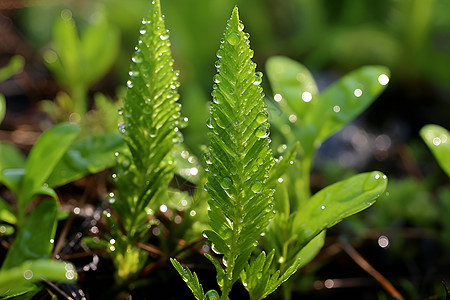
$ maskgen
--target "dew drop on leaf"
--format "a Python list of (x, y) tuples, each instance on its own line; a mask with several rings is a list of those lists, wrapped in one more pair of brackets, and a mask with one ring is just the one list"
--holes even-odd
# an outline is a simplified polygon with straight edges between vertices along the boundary
[(262, 192), (263, 188), (264, 188), (264, 184), (262, 182), (258, 181), (257, 182), (253, 184), (251, 188), (254, 193), (258, 193)]
[(215, 62), (215, 66), (216, 68), (220, 68), (221, 67), (221, 63), (219, 60)]
[(240, 40), (240, 36), (239, 33), (233, 32), (231, 33), (226, 37), (228, 42), (232, 45), (234, 45), (238, 44)]
[(269, 135), (269, 131), (267, 127), (265, 126), (260, 126), (260, 127), (256, 129), (255, 134), (258, 138), (265, 138)]
[(261, 84), (262, 80), (263, 74), (262, 72), (256, 72), (255, 75), (255, 79), (253, 83), (254, 85), (258, 85)]
[(220, 298), (218, 294), (215, 290), (208, 290), (210, 291), (206, 292), (205, 297), (206, 300), (219, 300)]
[(219, 74), (215, 74), (217, 75), (214, 75), (213, 79), (214, 83), (220, 83), (222, 78), (221, 77)]
[(231, 187), (233, 183), (232, 184), (232, 179), (228, 177), (224, 177), (224, 179), (223, 177), (220, 183), (222, 187), (222, 188), (227, 189)]
[(262, 112), (258, 113), (258, 114), (256, 118), (256, 121), (261, 124), (262, 123), (266, 121), (267, 121), (268, 118), (267, 113), (263, 112)]
[(213, 129), (214, 127), (213, 128), (211, 117), (209, 118), (208, 119), (206, 123), (206, 124), (208, 128)]

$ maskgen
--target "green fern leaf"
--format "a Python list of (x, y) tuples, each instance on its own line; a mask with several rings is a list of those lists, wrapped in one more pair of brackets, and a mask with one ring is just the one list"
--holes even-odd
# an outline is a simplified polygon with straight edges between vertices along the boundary
[(263, 92), (260, 85), (262, 74), (255, 72), (256, 64), (252, 62), (253, 51), (249, 48), (249, 35), (243, 31), (243, 25), (239, 19), (237, 6), (229, 20), (217, 55), (219, 59), (216, 64), (218, 72), (214, 77), (213, 102), (211, 106), (211, 117), (208, 121), (208, 127), (212, 129), (209, 134), (211, 145), (206, 157), (208, 171), (208, 181), (205, 187), (211, 197), (209, 214), (211, 230), (204, 232), (212, 243), (213, 250), (224, 255), (223, 259), (226, 266), (226, 275), (221, 285), (222, 299), (226, 299), (231, 286), (239, 277), (261, 235), (267, 226), (272, 213), (272, 190), (268, 189), (265, 184), (268, 178), (268, 173), (274, 162), (269, 147), (267, 113), (262, 100)]
[(148, 216), (145, 209), (152, 205), (161, 191), (165, 190), (173, 175), (170, 154), (174, 146), (182, 138), (175, 123), (180, 116), (180, 105), (175, 102), (180, 98), (176, 90), (179, 85), (177, 78), (177, 72), (172, 69), (173, 62), (171, 54), (168, 32), (165, 27), (160, 7), (160, 0), (152, 1), (152, 7), (147, 19), (142, 20), (141, 35), (133, 57), (129, 75), (127, 94), (124, 100), (124, 107), (119, 111), (123, 121), (119, 128), (129, 148), (129, 153), (122, 153), (118, 154), (119, 168), (117, 173), (116, 182), (118, 190), (117, 200), (113, 204), (121, 219), (126, 230), (132, 234), (137, 234), (137, 226), (145, 221)]
[(187, 267), (184, 268), (178, 261), (170, 257), (170, 261), (182, 278), (186, 283), (193, 293), (196, 299), (201, 300), (203, 300), (205, 296), (204, 293), (202, 286), (199, 282), (198, 278), (196, 274), (191, 272)]
[(180, 106), (177, 102), (179, 95), (177, 91), (179, 84), (177, 80), (178, 73), (172, 69), (173, 61), (171, 54), (169, 36), (164, 23), (159, 0), (154, 0), (152, 4), (148, 17), (142, 21), (141, 34), (133, 56), (127, 83), (128, 89), (123, 101), (124, 105), (119, 112), (122, 119), (119, 129), (127, 145), (127, 150), (116, 154), (118, 163), (117, 174), (113, 174), (117, 188), (116, 195), (110, 194), (110, 201), (120, 220), (118, 223), (109, 218), (113, 234), (117, 238), (112, 239), (111, 252), (118, 268), (118, 276), (121, 280), (138, 271), (145, 262), (146, 253), (134, 245), (137, 240), (145, 235), (152, 224), (146, 221), (151, 213), (157, 210), (173, 176), (173, 159), (171, 155), (176, 144), (180, 142), (182, 138), (177, 126), (180, 115)]

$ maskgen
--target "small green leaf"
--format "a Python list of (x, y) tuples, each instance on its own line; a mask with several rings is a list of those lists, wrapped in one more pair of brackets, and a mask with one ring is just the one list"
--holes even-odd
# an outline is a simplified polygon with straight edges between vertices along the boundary
[[(7, 66), (0, 68), (0, 82), (1, 82), (14, 75), (21, 72), (25, 63), (25, 59), (22, 56), (18, 55), (14, 55), (10, 60)], [(2, 105), (0, 103), (0, 124), (2, 120), (1, 115), (1, 107)]]
[(295, 113), (299, 121), (303, 120), (305, 114), (309, 113), (311, 105), (317, 101), (318, 89), (314, 79), (308, 69), (300, 63), (286, 57), (280, 56), (276, 56), (268, 58), (266, 65), (266, 70), (272, 88), (275, 94), (277, 94), (276, 100), (283, 109), (286, 115), (290, 115), (291, 113)]
[(314, 195), (302, 206), (293, 219), (292, 229), (299, 249), (306, 245), (308, 242), (323, 230), (331, 227), (343, 219), (369, 207), (373, 204), (380, 194), (385, 190), (387, 183), (387, 178), (382, 172), (374, 171), (374, 172), (358, 174), (346, 180), (331, 185), (321, 190)]
[(46, 182), (50, 187), (54, 187), (62, 185), (80, 178), (90, 173), (96, 173), (113, 166), (116, 164), (116, 160), (113, 154), (119, 151), (121, 152), (125, 146), (125, 144), (121, 136), (116, 133), (107, 133), (102, 135), (89, 138), (75, 143), (69, 147), (53, 170)]
[(44, 258), (50, 258), (53, 245), (50, 240), (54, 238), (56, 227), (57, 205), (56, 201), (52, 200), (45, 200), (38, 205), (27, 218), (24, 224), (19, 230), (15, 239), (7, 253), (5, 260), (2, 266), (1, 270), (6, 270), (18, 266), (23, 262), (29, 260), (34, 260)]
[[(3, 221), (12, 224), (16, 224), (17, 220), (17, 219), (11, 207), (4, 199), (0, 198), (0, 221)], [(1, 234), (1, 229), (0, 232)]]
[(26, 163), (25, 172), (21, 185), (23, 190), (18, 198), (18, 211), (24, 212), (27, 205), (32, 199), (32, 197), (41, 187), (46, 181), (65, 152), (77, 135), (80, 129), (78, 125), (67, 123), (61, 123), (46, 131), (42, 134), (31, 150)]
[(3, 170), (10, 169), (25, 168), (25, 158), (24, 154), (11, 143), (4, 141), (0, 141), (0, 153), (2, 154), (0, 157), (0, 182), (3, 182)]
[(433, 154), (439, 164), (450, 178), (450, 134), (448, 130), (438, 125), (430, 124), (424, 126), (420, 131), (420, 135), (427, 145)]
[[(172, 264), (178, 272), (189, 288), (190, 288), (194, 295), (197, 300), (202, 300), (204, 299), (206, 295), (205, 295), (201, 284), (199, 283), (198, 278), (196, 274), (191, 272), (187, 267), (184, 268), (176, 259), (170, 258), (170, 260)], [(210, 299), (212, 298), (207, 298)]]
[[(300, 262), (298, 268), (302, 268), (315, 258), (322, 248), (324, 244), (326, 235), (326, 230), (324, 230), (320, 233), (304, 246), (296, 256), (296, 259), (300, 259)], [(289, 265), (289, 263), (286, 264)]]
[(36, 283), (41, 280), (68, 282), (75, 281), (77, 277), (77, 274), (74, 266), (69, 263), (47, 259), (37, 259), (39, 260), (26, 261), (12, 268), (0, 270), (0, 296), (9, 296), (27, 292), (33, 288), (33, 283)]

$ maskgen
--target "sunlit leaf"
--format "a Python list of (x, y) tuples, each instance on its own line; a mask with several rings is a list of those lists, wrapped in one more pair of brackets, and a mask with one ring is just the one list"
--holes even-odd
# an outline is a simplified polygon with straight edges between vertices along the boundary
[(296, 214), (293, 220), (292, 230), (298, 245), (302, 247), (323, 230), (329, 228), (345, 218), (371, 206), (385, 189), (387, 184), (387, 177), (379, 171), (359, 174), (350, 178), (331, 185), (321, 190), (311, 197), (300, 209)]
[(427, 145), (432, 152), (437, 161), (441, 167), (446, 173), (450, 178), (450, 134), (448, 130), (438, 125), (430, 124), (423, 127), (420, 131), (420, 135)]
[(22, 262), (21, 264), (9, 269), (4, 269), (0, 270), (0, 296), (8, 296), (20, 294), (28, 291), (33, 288), (35, 283), (37, 283), (41, 280), (57, 281), (62, 282), (68, 282), (75, 281), (77, 277), (77, 274), (74, 266), (69, 263), (47, 259), (38, 259), (36, 260)]
[(189, 270), (189, 268), (181, 266), (181, 264), (176, 260), (170, 257), (170, 261), (187, 285), (190, 288), (194, 295), (197, 300), (203, 300), (205, 295), (202, 286), (199, 282), (197, 275)]
[(125, 144), (121, 136), (116, 133), (107, 133), (102, 135), (89, 138), (75, 143), (69, 147), (52, 172), (46, 182), (50, 187), (54, 187), (62, 185), (80, 178), (88, 174), (99, 172), (107, 168), (112, 167), (116, 164), (114, 153), (124, 150)]

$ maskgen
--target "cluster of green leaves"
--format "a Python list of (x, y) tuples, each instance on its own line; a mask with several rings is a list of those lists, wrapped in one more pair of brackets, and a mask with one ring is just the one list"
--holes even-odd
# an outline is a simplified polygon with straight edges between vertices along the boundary
[[(207, 126), (213, 130), (209, 135), (211, 145), (206, 157), (206, 166), (209, 173), (205, 187), (211, 197), (209, 216), (211, 229), (203, 232), (211, 242), (213, 251), (221, 255), (224, 268), (211, 256), (207, 256), (217, 269), (217, 281), (221, 289), (220, 299), (227, 299), (232, 286), (239, 279), (248, 291), (251, 299), (262, 299), (272, 293), (296, 271), (312, 259), (323, 245), (325, 230), (343, 219), (372, 205), (386, 187), (386, 176), (380, 172), (360, 174), (325, 188), (311, 197), (309, 189), (309, 173), (316, 149), (327, 138), (352, 120), (376, 98), (388, 81), (388, 70), (383, 67), (365, 67), (346, 76), (319, 95), (316, 85), (309, 72), (296, 62), (284, 57), (269, 58), (267, 69), (271, 83), (276, 94), (275, 98), (284, 113), (270, 116), (273, 124), (288, 142), (286, 157), (272, 161), (272, 152), (268, 150), (268, 114), (262, 102), (261, 73), (255, 73), (255, 64), (250, 61), (254, 53), (249, 49), (248, 34), (243, 32), (243, 26), (238, 17), (238, 12), (236, 7), (229, 21), (217, 55), (219, 59), (216, 65), (218, 73), (214, 78), (213, 102)], [(198, 299), (207, 298), (195, 274), (172, 260), (175, 267)], [(259, 240), (266, 250), (251, 259), (253, 253), (257, 248)], [(269, 111), (280, 111), (272, 102)], [(209, 296), (219, 297), (217, 292), (209, 291)]]
[[(80, 178), (89, 173), (95, 173), (113, 165), (115, 160), (110, 157), (110, 152), (120, 149), (123, 145), (122, 139), (116, 135), (106, 135), (72, 143), (78, 135), (80, 130), (79, 126), (67, 123), (62, 123), (43, 133), (32, 148), (27, 158), (11, 143), (4, 141), (0, 142), (0, 183), (6, 186), (14, 194), (16, 202), (15, 209), (5, 200), (0, 197), (0, 236), (11, 236), (17, 232), (0, 270), (0, 296), (22, 295), (26, 293), (28, 298), (40, 290), (39, 280), (72, 281), (76, 279), (76, 273), (73, 266), (64, 262), (51, 260), (57, 221), (68, 214), (58, 211), (58, 198), (54, 188)], [(20, 72), (23, 67), (24, 61), (22, 57), (17, 56), (12, 59), (8, 66), (0, 70), (0, 80), (4, 80), (15, 73)], [(4, 97), (0, 94), (0, 123), (6, 112), (6, 103)], [(37, 203), (33, 201), (39, 196), (49, 198)]]
[[(57, 122), (66, 121), (99, 125), (101, 120), (93, 121), (87, 113), (89, 108), (88, 94), (89, 88), (109, 71), (117, 56), (120, 42), (118, 30), (108, 22), (105, 16), (100, 11), (96, 15), (95, 22), (83, 30), (80, 37), (72, 16), (72, 12), (68, 9), (63, 9), (53, 28), (53, 49), (45, 50), (44, 57), (46, 65), (58, 82), (67, 92), (59, 92), (54, 102), (49, 100), (42, 101), (42, 109), (48, 113)], [(118, 107), (109, 101), (103, 101), (105, 96), (98, 94), (94, 98), (97, 109), (97, 115), (107, 115), (116, 123), (115, 113)], [(105, 130), (109, 128), (103, 124)]]

